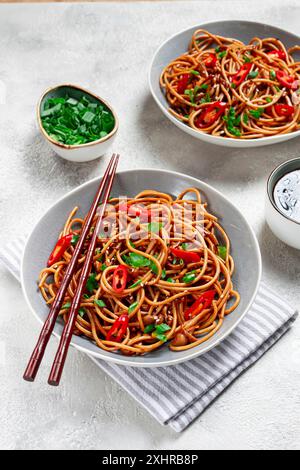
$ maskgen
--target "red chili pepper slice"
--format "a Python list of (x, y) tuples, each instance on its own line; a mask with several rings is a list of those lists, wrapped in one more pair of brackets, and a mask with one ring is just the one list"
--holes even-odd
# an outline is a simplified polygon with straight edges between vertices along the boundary
[(203, 110), (200, 115), (196, 118), (195, 122), (195, 126), (199, 128), (203, 128), (211, 126), (214, 122), (216, 122), (219, 117), (225, 112), (227, 105), (227, 103), (221, 102), (215, 102), (204, 107)]
[(279, 70), (276, 72), (276, 76), (281, 85), (285, 87), (290, 89), (297, 90), (298, 86), (298, 82), (295, 78), (295, 77), (289, 75), (285, 72), (281, 70)]
[(245, 63), (239, 70), (231, 79), (232, 84), (236, 87), (237, 87), (245, 80), (251, 69), (252, 65), (252, 63)]
[(184, 316), (185, 320), (189, 320), (199, 313), (204, 309), (210, 307), (215, 296), (216, 292), (215, 290), (208, 290), (201, 295), (184, 313)]
[(179, 258), (180, 258), (187, 263), (193, 263), (200, 262), (201, 259), (199, 255), (196, 253), (175, 248), (171, 248), (170, 250), (173, 255)]
[(62, 256), (66, 250), (71, 244), (71, 241), (73, 237), (73, 234), (68, 234), (68, 235), (61, 237), (57, 242), (52, 252), (49, 257), (47, 264), (48, 268), (49, 267), (61, 259)]
[(183, 94), (186, 89), (190, 78), (190, 74), (183, 74), (179, 80), (177, 86), (177, 91), (179, 94)]
[(276, 104), (274, 107), (275, 111), (278, 115), (279, 116), (284, 117), (288, 117), (293, 115), (295, 111), (294, 107), (289, 105), (283, 104)]
[(106, 338), (107, 341), (121, 342), (124, 337), (126, 333), (129, 321), (129, 317), (128, 314), (122, 314), (114, 323), (108, 332)]
[(113, 288), (115, 292), (119, 293), (123, 292), (126, 287), (128, 275), (128, 270), (126, 266), (122, 265), (120, 265), (114, 270), (113, 277)]
[(209, 68), (210, 68), (215, 66), (217, 61), (217, 56), (215, 54), (211, 53), (204, 59), (204, 65)]
[(280, 59), (284, 60), (286, 59), (286, 55), (284, 51), (280, 50), (275, 50), (275, 49), (270, 51), (266, 54), (268, 55), (275, 58), (276, 57)]

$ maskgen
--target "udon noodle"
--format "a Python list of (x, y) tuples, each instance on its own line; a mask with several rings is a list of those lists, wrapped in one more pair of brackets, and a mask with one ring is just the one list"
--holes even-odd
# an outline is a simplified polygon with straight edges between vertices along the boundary
[[(195, 347), (211, 338), (222, 326), (225, 316), (234, 311), (239, 302), (239, 294), (234, 289), (232, 279), (235, 264), (231, 255), (229, 238), (215, 216), (209, 212), (207, 204), (202, 202), (200, 192), (194, 188), (188, 188), (175, 198), (161, 192), (146, 190), (127, 200), (111, 199), (105, 215), (94, 255), (92, 269), (81, 303), (76, 323), (75, 334), (84, 336), (95, 342), (102, 350), (117, 351), (130, 355), (142, 355), (155, 350), (167, 342), (170, 349), (180, 351)], [(62, 258), (40, 272), (39, 288), (49, 307), (53, 303), (81, 230), (83, 219), (76, 217), (77, 206), (68, 217), (59, 239), (73, 233), (72, 242), (63, 253)], [(76, 270), (68, 289), (60, 314), (66, 323), (88, 244), (87, 240)], [(120, 338), (113, 331), (121, 317), (128, 321)], [(126, 279), (118, 278), (116, 284), (114, 277), (121, 266)]]
[(224, 37), (199, 29), (192, 36), (188, 51), (168, 64), (161, 74), (160, 83), (169, 104), (169, 110), (174, 116), (194, 129), (216, 136), (243, 139), (253, 139), (292, 132), (300, 129), (300, 62), (293, 59), (293, 53), (300, 50), (298, 45), (287, 50), (279, 39), (254, 37), (248, 45), (238, 40)]

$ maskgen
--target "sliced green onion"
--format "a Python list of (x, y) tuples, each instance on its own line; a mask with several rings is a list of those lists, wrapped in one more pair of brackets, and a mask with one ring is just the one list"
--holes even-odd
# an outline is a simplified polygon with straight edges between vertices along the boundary
[(94, 273), (89, 275), (86, 285), (86, 289), (92, 294), (94, 290), (95, 290), (99, 287), (98, 282), (96, 279), (96, 274)]
[(218, 248), (218, 255), (224, 260), (226, 260), (227, 254), (227, 247), (222, 245), (218, 245), (217, 250)]
[(86, 314), (84, 313), (86, 313), (84, 308), (80, 308), (78, 311), (79, 316), (82, 317)]
[(79, 239), (79, 235), (75, 234), (74, 233), (71, 240), (71, 244), (74, 246), (76, 245)]
[(167, 339), (166, 335), (159, 333), (154, 332), (153, 335), (156, 338), (160, 341), (162, 342), (166, 342), (167, 340)]
[(141, 284), (142, 280), (143, 279), (139, 279), (139, 280), (135, 282), (135, 283), (128, 287), (130, 288), (134, 288)]
[(71, 307), (71, 302), (69, 302), (65, 303), (62, 307), (62, 309), (67, 309)]
[(172, 329), (171, 328), (171, 327), (165, 323), (157, 324), (155, 328), (157, 333), (160, 334), (164, 333)]
[(153, 332), (155, 329), (155, 324), (153, 323), (148, 325), (147, 325), (144, 330), (144, 333), (148, 334), (149, 333)]
[(258, 71), (251, 71), (248, 75), (248, 79), (253, 79), (257, 77), (258, 75)]
[(159, 233), (159, 232), (162, 227), (162, 223), (154, 222), (150, 222), (152, 223), (148, 223), (148, 231), (154, 233)]
[(257, 108), (259, 109), (251, 110), (249, 112), (255, 119), (259, 119), (264, 112), (264, 108)]
[(138, 302), (135, 302), (129, 306), (128, 311), (129, 314), (133, 312), (136, 308), (138, 306)]
[(186, 273), (183, 278), (184, 279), (182, 279), (184, 283), (191, 283), (196, 277), (196, 273), (192, 271), (187, 273)]

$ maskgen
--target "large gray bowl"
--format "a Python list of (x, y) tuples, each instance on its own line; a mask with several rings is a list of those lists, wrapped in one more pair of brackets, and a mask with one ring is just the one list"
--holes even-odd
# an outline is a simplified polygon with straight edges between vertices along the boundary
[[(117, 174), (113, 189), (113, 196), (125, 195), (132, 196), (145, 189), (153, 189), (175, 195), (179, 193), (185, 188), (194, 186), (200, 189), (212, 212), (219, 217), (230, 238), (232, 245), (232, 252), (236, 265), (234, 277), (234, 284), (241, 296), (241, 302), (237, 309), (227, 317), (221, 329), (208, 341), (190, 350), (179, 352), (170, 351), (166, 345), (148, 355), (137, 357), (130, 357), (104, 351), (100, 349), (91, 341), (82, 337), (73, 336), (72, 345), (84, 352), (102, 359), (124, 365), (148, 367), (172, 365), (190, 359), (206, 352), (214, 347), (230, 334), (247, 312), (256, 295), (261, 275), (261, 259), (259, 247), (253, 231), (243, 216), (229, 200), (212, 187), (192, 177), (172, 171), (143, 169), (137, 170), (122, 171)], [(66, 195), (53, 205), (38, 222), (28, 239), (23, 256), (21, 272), (23, 290), (27, 303), (38, 320), (43, 323), (49, 311), (37, 287), (37, 280), (40, 271), (45, 265), (54, 243), (65, 222), (67, 215), (74, 206), (78, 205), (82, 216), (86, 214), (99, 184), (99, 177), (80, 186)], [(55, 327), (54, 334), (59, 337), (62, 331), (62, 324), (59, 320)]]
[[(242, 148), (262, 146), (282, 142), (300, 136), (300, 130), (286, 134), (265, 137), (257, 139), (238, 139), (213, 136), (193, 129), (179, 120), (168, 111), (169, 105), (161, 88), (159, 82), (160, 76), (164, 67), (174, 59), (187, 51), (189, 43), (193, 34), (196, 30), (201, 28), (207, 30), (212, 33), (231, 38), (235, 38), (247, 43), (255, 36), (262, 38), (271, 37), (280, 39), (287, 48), (291, 47), (297, 44), (300, 45), (300, 37), (276, 27), (256, 22), (243, 21), (225, 20), (196, 25), (178, 33), (165, 41), (156, 52), (151, 63), (149, 71), (149, 86), (154, 99), (166, 117), (179, 128), (190, 135), (201, 140), (214, 144), (231, 147), (240, 147)], [(300, 51), (292, 55), (295, 59), (300, 60)]]

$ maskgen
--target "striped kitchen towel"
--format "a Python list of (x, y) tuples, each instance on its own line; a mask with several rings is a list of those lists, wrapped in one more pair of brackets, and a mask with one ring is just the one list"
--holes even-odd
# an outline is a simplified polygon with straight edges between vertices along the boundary
[[(182, 431), (212, 403), (239, 375), (253, 364), (287, 332), (297, 317), (297, 312), (288, 305), (263, 283), (257, 295), (256, 299), (247, 315), (230, 336), (217, 347), (205, 354), (197, 358), (181, 364), (164, 368), (147, 369), (124, 367), (90, 357), (94, 362), (114, 379), (156, 419), (162, 424), (168, 425), (177, 432)], [(0, 259), (16, 278), (20, 281), (20, 260), (26, 238), (19, 238), (0, 250)]]

